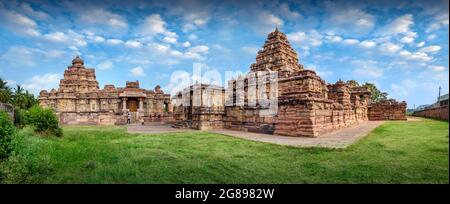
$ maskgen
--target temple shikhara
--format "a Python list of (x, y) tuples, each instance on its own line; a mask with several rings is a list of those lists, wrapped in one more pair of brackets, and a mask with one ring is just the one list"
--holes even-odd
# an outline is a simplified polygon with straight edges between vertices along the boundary
[(78, 57), (74, 59), (64, 74), (58, 90), (41, 91), (39, 98), (41, 106), (55, 108), (62, 124), (125, 124), (128, 112), (132, 113), (134, 122), (138, 122), (144, 124), (154, 122), (167, 122), (178, 128), (192, 128), (201, 130), (218, 129), (222, 128), (281, 135), (296, 136), (318, 137), (328, 132), (369, 120), (406, 120), (406, 102), (398, 102), (391, 100), (374, 103), (370, 100), (371, 92), (364, 87), (357, 86), (341, 81), (331, 84), (327, 83), (317, 75), (314, 71), (305, 69), (299, 62), (297, 53), (291, 46), (285, 34), (276, 29), (268, 37), (263, 47), (256, 56), (256, 63), (251, 65), (248, 73), (228, 82), (227, 88), (219, 86), (199, 83), (185, 88), (172, 97), (161, 90), (159, 86), (152, 90), (139, 89), (139, 82), (127, 82), (125, 88), (117, 88), (112, 85), (107, 85), (101, 90), (96, 79), (94, 69), (85, 68), (83, 60)]

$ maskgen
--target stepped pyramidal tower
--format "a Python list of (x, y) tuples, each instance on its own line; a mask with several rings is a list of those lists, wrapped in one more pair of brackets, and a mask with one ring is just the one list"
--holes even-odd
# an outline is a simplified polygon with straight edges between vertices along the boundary
[(294, 49), (291, 46), (285, 34), (281, 32), (276, 28), (275, 31), (271, 32), (266, 40), (262, 50), (258, 51), (256, 58), (256, 63), (251, 65), (250, 70), (254, 72), (257, 71), (267, 71), (269, 70), (274, 71), (287, 71), (292, 72), (304, 70), (302, 64), (298, 64), (298, 56)]
[(84, 61), (78, 56), (72, 60), (72, 65), (67, 68), (64, 73), (64, 78), (60, 80), (60, 90), (63, 92), (79, 92), (83, 93), (90, 92), (94, 92), (99, 90), (99, 84), (96, 78), (95, 73), (95, 69), (91, 68), (84, 68)]

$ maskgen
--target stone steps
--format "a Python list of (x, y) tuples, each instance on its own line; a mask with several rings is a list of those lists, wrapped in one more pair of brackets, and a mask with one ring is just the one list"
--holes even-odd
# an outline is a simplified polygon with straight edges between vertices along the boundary
[(192, 126), (192, 121), (181, 121), (177, 122), (171, 125), (171, 127), (180, 129), (189, 128)]

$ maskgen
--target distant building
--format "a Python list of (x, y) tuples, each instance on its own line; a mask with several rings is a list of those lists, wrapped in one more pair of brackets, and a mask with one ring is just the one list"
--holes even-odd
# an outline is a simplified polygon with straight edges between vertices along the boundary
[(438, 119), (445, 120), (449, 120), (448, 104), (449, 98), (449, 94), (445, 94), (437, 98), (437, 102), (431, 105), (424, 105), (420, 106), (415, 110), (414, 111), (413, 115), (421, 117), (433, 118)]
[(438, 100), (437, 104), (440, 106), (444, 106), (449, 104), (449, 94), (444, 94), (446, 95), (443, 95), (439, 97), (438, 96)]

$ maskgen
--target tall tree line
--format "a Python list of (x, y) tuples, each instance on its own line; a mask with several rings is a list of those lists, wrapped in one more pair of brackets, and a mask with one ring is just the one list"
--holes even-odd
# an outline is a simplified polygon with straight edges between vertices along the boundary
[(29, 93), (29, 91), (24, 89), (22, 86), (18, 85), (14, 88), (9, 87), (6, 81), (1, 78), (0, 79), (0, 102), (4, 103), (8, 103), (13, 105), (17, 108), (22, 109), (28, 109), (32, 107), (34, 105), (38, 103), (38, 101), (33, 94)]

